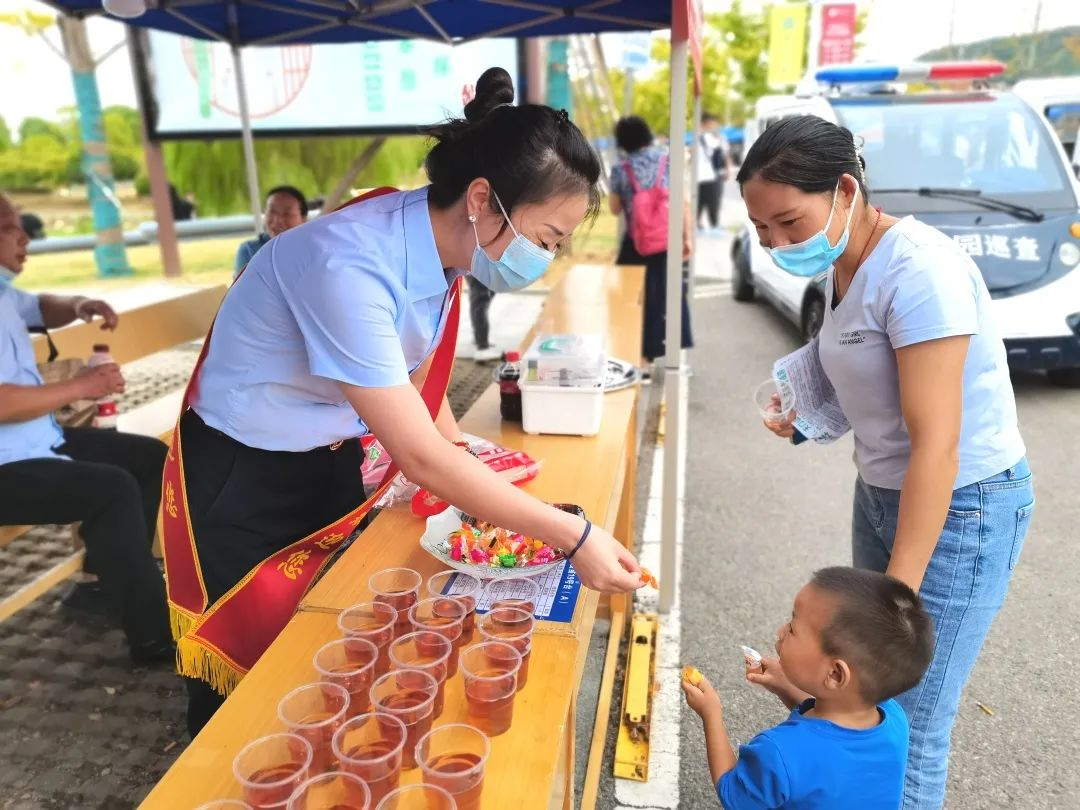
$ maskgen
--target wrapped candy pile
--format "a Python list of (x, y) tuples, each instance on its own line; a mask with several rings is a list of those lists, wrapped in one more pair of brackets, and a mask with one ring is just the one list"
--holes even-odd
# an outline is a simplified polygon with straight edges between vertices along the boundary
[(464, 522), (460, 529), (450, 534), (448, 541), (450, 545), (450, 555), (453, 560), (482, 566), (512, 568), (537, 566), (552, 563), (562, 559), (562, 553), (540, 541), (479, 521), (475, 527)]

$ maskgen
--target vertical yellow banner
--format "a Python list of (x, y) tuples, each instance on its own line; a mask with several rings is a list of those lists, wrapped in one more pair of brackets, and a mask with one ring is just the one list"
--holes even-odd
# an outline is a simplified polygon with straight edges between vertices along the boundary
[(802, 78), (805, 58), (808, 4), (804, 2), (774, 4), (770, 10), (770, 32), (768, 58), (768, 85), (773, 86), (781, 86), (795, 84)]

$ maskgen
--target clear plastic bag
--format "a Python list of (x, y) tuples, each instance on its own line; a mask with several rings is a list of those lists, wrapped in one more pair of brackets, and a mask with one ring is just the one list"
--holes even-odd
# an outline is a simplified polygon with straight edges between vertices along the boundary
[[(510, 483), (521, 485), (533, 480), (538, 474), (543, 461), (536, 461), (522, 451), (506, 449), (478, 436), (464, 435), (465, 439), (478, 459)], [(376, 505), (377, 509), (408, 509), (417, 516), (426, 517), (443, 512), (449, 504), (423, 488), (407, 479), (399, 472)], [(376, 438), (368, 436), (361, 439), (365, 457), (362, 469), (365, 490), (371, 492), (380, 484), (391, 462), (390, 455)]]

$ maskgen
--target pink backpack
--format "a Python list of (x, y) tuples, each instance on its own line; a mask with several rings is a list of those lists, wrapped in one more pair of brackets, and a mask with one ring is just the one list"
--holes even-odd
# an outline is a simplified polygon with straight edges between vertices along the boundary
[(669, 189), (663, 185), (667, 161), (667, 154), (661, 156), (657, 169), (656, 180), (652, 188), (642, 190), (628, 160), (623, 165), (633, 191), (631, 206), (631, 220), (629, 234), (635, 248), (641, 256), (648, 256), (663, 252), (667, 249), (668, 230)]

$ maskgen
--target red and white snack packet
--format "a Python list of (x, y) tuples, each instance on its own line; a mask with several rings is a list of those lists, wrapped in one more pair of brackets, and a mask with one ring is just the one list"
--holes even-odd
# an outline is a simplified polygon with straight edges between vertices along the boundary
[[(543, 462), (533, 459), (522, 451), (508, 449), (476, 436), (464, 435), (465, 439), (478, 459), (510, 483), (521, 485), (535, 479)], [(381, 509), (394, 508), (409, 508), (416, 516), (429, 517), (445, 510), (449, 504), (423, 488), (409, 481), (400, 472), (376, 506)], [(390, 456), (375, 438), (361, 440), (365, 451), (363, 474), (365, 489), (369, 492), (379, 485), (390, 462)]]

